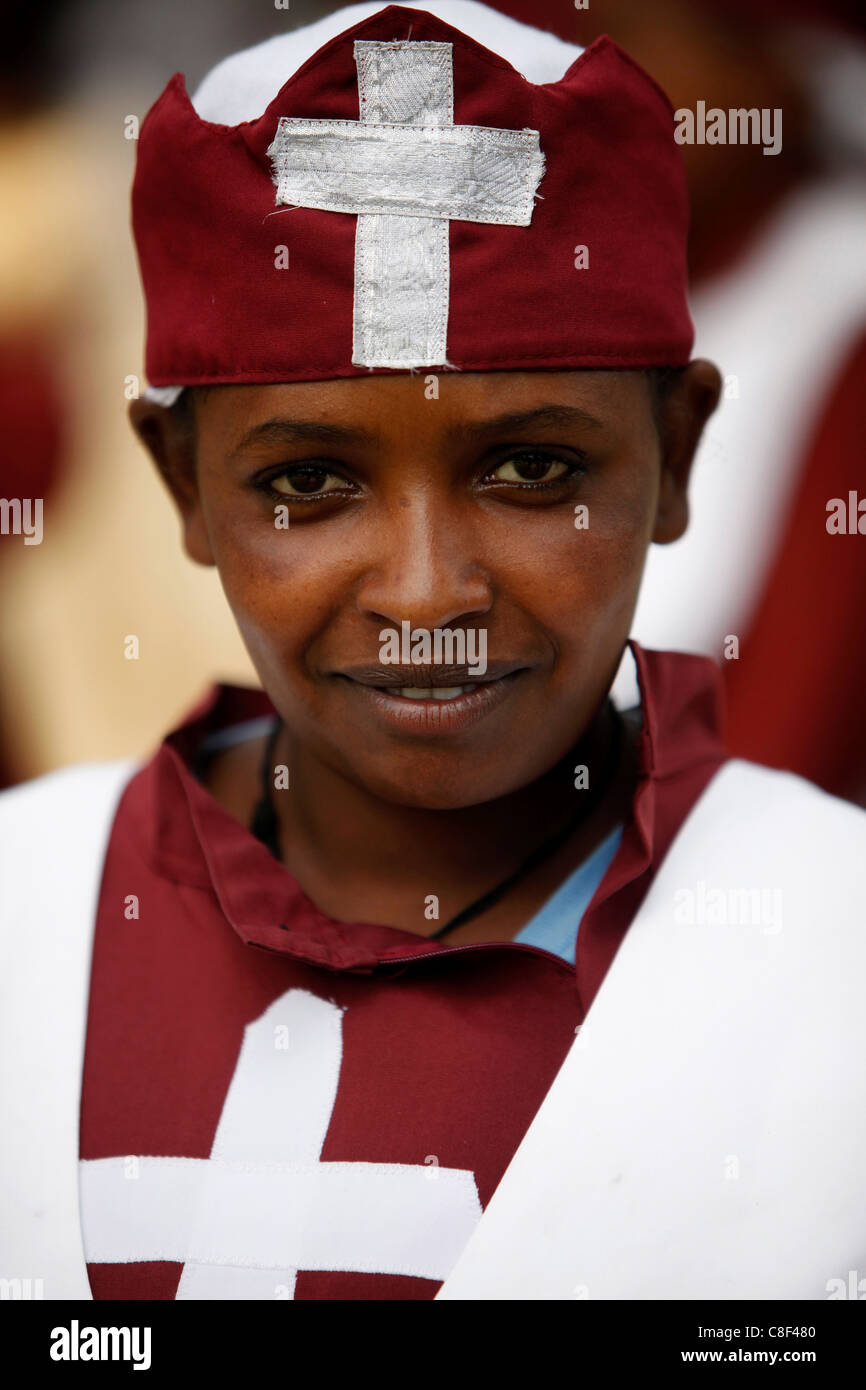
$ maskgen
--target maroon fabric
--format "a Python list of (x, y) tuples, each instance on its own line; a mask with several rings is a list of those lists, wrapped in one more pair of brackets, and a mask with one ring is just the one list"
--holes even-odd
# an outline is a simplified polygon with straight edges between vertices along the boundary
[[(359, 120), (354, 38), (446, 41), (453, 43), (454, 123), (539, 131), (546, 167), (529, 227), (450, 222), (449, 362), (464, 370), (647, 366), (686, 363), (694, 337), (686, 300), (687, 197), (682, 159), (673, 135), (672, 107), (657, 85), (606, 36), (594, 41), (557, 84), (533, 85), (495, 54), (424, 11), (391, 5), (327, 43), (285, 85), (260, 119), (229, 128), (201, 121), (192, 108), (181, 74), (175, 75), (141, 126), (132, 215), (148, 311), (147, 374), (153, 385), (275, 382), (366, 375), (369, 368), (351, 365), (356, 216), (306, 208), (278, 209), (268, 152), (281, 116)], [(290, 270), (275, 268), (275, 244), (289, 246)], [(589, 248), (589, 269), (575, 269), (575, 247)]]
[[(862, 33), (866, 24), (866, 12), (860, 0), (690, 0), (696, 9), (711, 11), (732, 26), (744, 27), (747, 23), (755, 28), (777, 28), (804, 23)], [(495, 8), (520, 21), (549, 31), (570, 42), (582, 42), (580, 36), (589, 6), (579, 9), (562, 4), (562, 0), (496, 0)], [(672, 25), (670, 11), (666, 8), (658, 17), (657, 22)]]
[[(0, 337), (0, 419), (3, 431), (0, 452), (0, 495), (4, 498), (44, 498), (53, 493), (63, 471), (66, 440), (66, 404), (63, 399), (55, 353), (49, 340), (32, 333)], [(22, 544), (19, 537), (9, 538), (0, 534), (0, 545)]]
[[(302, 988), (343, 1006), (343, 1070), (321, 1160), (422, 1164), (427, 1156), (474, 1173), (481, 1204), (485, 1207), (553, 1080), (673, 836), (724, 756), (719, 733), (719, 675), (706, 658), (636, 650), (644, 707), (638, 787), (621, 845), (580, 926), (576, 968), (546, 950), (510, 942), (451, 947), (387, 925), (338, 923), (321, 912), (287, 871), (194, 780), (187, 763), (207, 732), (272, 710), (263, 693), (221, 686), (133, 779), (122, 799), (110, 841), (96, 924), (82, 1096), (80, 1154), (84, 1160), (128, 1154), (208, 1158), (245, 1028), (288, 988)], [(440, 1286), (433, 1280), (378, 1274), (301, 1271), (294, 1296), (300, 1299), (431, 1299)], [(174, 1299), (182, 1267), (179, 1263), (88, 1264), (91, 1286), (96, 1299)], [(125, 920), (124, 900), (134, 892), (140, 899), (140, 920)]]
[[(67, 466), (66, 449), (66, 413), (53, 346), (49, 338), (33, 331), (0, 336), (0, 499), (42, 499), (44, 524), (49, 525), (49, 505), (54, 503)], [(0, 790), (15, 783), (22, 775), (21, 751), (9, 736), (4, 719), (5, 677), (0, 671)], [(0, 530), (0, 567), (4, 557), (25, 546), (23, 537), (11, 531), (5, 534)], [(0, 569), (0, 602), (11, 604), (5, 572)]]
[(729, 746), (733, 754), (798, 773), (835, 795), (866, 805), (866, 724), (863, 717), (863, 691), (866, 684), (866, 646), (863, 635), (866, 612), (866, 539), (862, 533), (834, 534), (827, 531), (829, 500), (864, 496), (863, 441), (866, 436), (866, 336), (864, 332), (854, 345), (830, 391), (813, 438), (807, 444), (790, 512), (737, 661), (723, 663), (729, 715)]

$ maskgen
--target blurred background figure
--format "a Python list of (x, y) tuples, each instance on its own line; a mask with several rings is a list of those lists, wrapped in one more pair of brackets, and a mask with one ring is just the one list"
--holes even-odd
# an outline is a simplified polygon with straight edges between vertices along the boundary
[[(65, 412), (57, 365), (58, 343), (70, 305), (76, 258), (81, 245), (72, 226), (60, 245), (56, 220), (46, 217), (47, 204), (61, 205), (69, 191), (63, 155), (51, 141), (46, 106), (56, 73), (50, 61), (50, 15), (22, 5), (4, 21), (4, 43), (0, 51), (0, 458), (0, 499), (40, 498), (52, 505), (66, 458)], [(5, 683), (0, 671), (0, 787), (16, 780), (29, 763), (9, 734)], [(5, 608), (9, 606), (9, 570), (14, 568), (13, 551), (22, 552), (23, 536), (12, 531), (12, 515), (0, 529), (0, 584), (4, 585)]]
[(129, 224), (129, 200), (139, 122), (174, 70), (186, 70), (192, 87), (224, 53), (266, 37), (288, 21), (282, 11), (232, 4), (151, 0), (145, 5), (73, 2), (16, 8), (4, 27), (0, 135), (0, 498), (43, 498), (43, 540), (27, 546), (20, 535), (0, 536), (0, 776), (8, 782), (88, 758), (144, 753), (197, 701), (213, 678), (255, 680), (215, 576), (182, 557), (176, 515), (125, 419), (129, 395), (142, 387), (143, 307)]
[[(647, 646), (703, 651), (721, 661), (727, 685), (730, 745), (743, 756), (796, 771), (835, 793), (866, 804), (866, 726), (861, 711), (866, 669), (866, 536), (827, 532), (830, 499), (866, 498), (866, 56), (863, 7), (838, 0), (640, 0), (591, 0), (588, 10), (508, 0), (500, 8), (585, 44), (606, 31), (657, 79), (677, 109), (782, 109), (780, 152), (766, 156), (760, 144), (683, 144), (692, 207), (691, 266), (697, 353), (715, 360), (726, 379), (725, 397), (707, 432), (693, 472), (691, 524), (682, 542), (651, 550), (633, 632)], [(575, 207), (575, 242), (581, 242), (579, 206)]]
[[(734, 752), (799, 772), (836, 793), (866, 803), (866, 730), (858, 706), (866, 674), (866, 537), (827, 532), (828, 501), (866, 495), (861, 443), (866, 435), (866, 100), (866, 46), (853, 5), (804, 0), (592, 0), (586, 10), (562, 0), (501, 0), (497, 9), (583, 45), (606, 31), (656, 77), (677, 108), (782, 110), (782, 143), (777, 154), (765, 155), (760, 144), (684, 144), (693, 216), (691, 258), (697, 353), (716, 360), (726, 379), (725, 398), (707, 433), (693, 475), (692, 525), (681, 543), (652, 550), (633, 634), (647, 646), (706, 651), (722, 664), (728, 688), (730, 739)], [(340, 7), (294, 0), (289, 9), (224, 0), (111, 5), (108, 0), (74, 0), (22, 17), (4, 57), (0, 174), (0, 395), (3, 413), (0, 497), (45, 495), (44, 541), (26, 548), (19, 537), (0, 538), (0, 713), (6, 776), (23, 777), (82, 758), (147, 751), (215, 679), (255, 681), (213, 573), (195, 568), (181, 555), (173, 513), (126, 423), (127, 394), (142, 385), (143, 311), (128, 222), (128, 196), (135, 156), (134, 127), (175, 70), (186, 73), (188, 90), (224, 55)], [(130, 635), (140, 639), (137, 660), (125, 657)], [(575, 201), (575, 244), (581, 244), (579, 199)]]

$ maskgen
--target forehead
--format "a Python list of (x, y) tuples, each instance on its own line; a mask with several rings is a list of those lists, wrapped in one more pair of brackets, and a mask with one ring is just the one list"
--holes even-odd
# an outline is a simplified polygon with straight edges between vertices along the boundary
[(196, 392), (196, 413), (200, 422), (238, 440), (270, 420), (306, 422), (354, 431), (359, 441), (407, 430), (450, 433), (456, 428), (526, 426), (602, 428), (631, 413), (644, 411), (649, 400), (647, 372), (636, 370), (577, 370), (569, 371), (504, 371), (481, 373), (423, 372), (268, 385), (220, 386)]

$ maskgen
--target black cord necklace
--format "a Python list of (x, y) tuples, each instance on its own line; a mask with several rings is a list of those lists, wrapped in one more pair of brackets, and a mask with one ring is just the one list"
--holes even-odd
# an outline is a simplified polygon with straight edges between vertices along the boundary
[(621, 718), (613, 705), (608, 701), (608, 707), (614, 722), (613, 734), (603, 775), (594, 779), (587, 799), (583, 799), (580, 811), (569, 819), (554, 835), (530, 852), (517, 868), (500, 883), (459, 912), (427, 939), (437, 939), (491, 907), (507, 894), (513, 886), (550, 858), (586, 820), (598, 805), (612, 778), (619, 760), (623, 727)]
[[(623, 734), (623, 721), (613, 704), (608, 700), (608, 715), (613, 721), (613, 734), (602, 775), (594, 778), (587, 797), (582, 798), (580, 811), (573, 816), (550, 838), (537, 847), (500, 883), (484, 893), (425, 939), (437, 939), (487, 910), (508, 893), (513, 886), (550, 858), (587, 819), (597, 807), (609, 785), (619, 761)], [(278, 818), (273, 804), (272, 785), (275, 749), (283, 722), (278, 718), (266, 744), (261, 770), (261, 794), (252, 814), (250, 830), (268, 849), (275, 858), (281, 859)]]
[(274, 808), (271, 788), (273, 775), (275, 748), (282, 726), (282, 720), (277, 716), (274, 726), (267, 739), (260, 773), (261, 793), (253, 812), (250, 824), (251, 833), (259, 839), (276, 859), (281, 859), (281, 850), (279, 842), (279, 822)]

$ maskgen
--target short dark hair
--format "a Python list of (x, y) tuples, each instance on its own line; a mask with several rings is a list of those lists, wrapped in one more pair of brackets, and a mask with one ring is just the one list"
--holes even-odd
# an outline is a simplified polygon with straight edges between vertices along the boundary
[(651, 393), (655, 404), (659, 405), (664, 401), (681, 377), (685, 370), (685, 366), (676, 366), (666, 365), (647, 369)]
[(661, 440), (661, 429), (662, 425), (661, 412), (663, 405), (685, 370), (685, 366), (674, 366), (667, 365), (647, 369), (648, 381), (650, 392), (652, 410), (657, 432)]
[(172, 415), (183, 435), (191, 445), (195, 445), (195, 397), (198, 392), (202, 397), (211, 388), (194, 386), (196, 387), (184, 387), (177, 399), (171, 407)]

